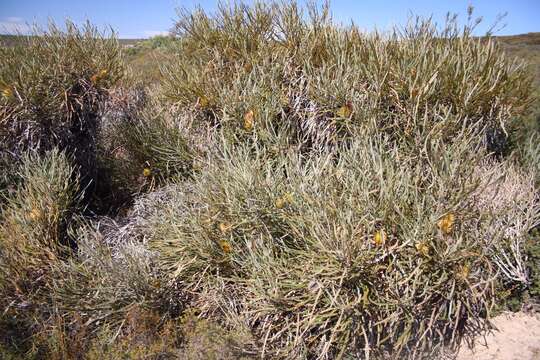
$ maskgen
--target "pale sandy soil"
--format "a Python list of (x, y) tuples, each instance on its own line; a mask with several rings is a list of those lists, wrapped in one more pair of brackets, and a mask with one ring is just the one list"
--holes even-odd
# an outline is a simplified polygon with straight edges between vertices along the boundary
[(475, 349), (471, 350), (463, 347), (458, 354), (457, 360), (540, 360), (540, 314), (510, 313), (505, 313), (493, 319), (493, 323), (498, 330), (495, 330), (484, 338), (477, 339)]

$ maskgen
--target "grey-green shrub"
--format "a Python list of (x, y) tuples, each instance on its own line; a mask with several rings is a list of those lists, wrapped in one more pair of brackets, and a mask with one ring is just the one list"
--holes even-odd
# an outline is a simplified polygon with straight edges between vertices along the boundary
[(194, 162), (206, 141), (200, 141), (192, 130), (193, 126), (189, 116), (174, 117), (150, 94), (151, 90), (138, 87), (134, 89), (117, 89), (106, 103), (99, 140), (100, 176), (98, 188), (102, 194), (104, 206), (110, 208), (112, 204), (125, 206), (126, 200), (141, 192), (147, 192), (176, 178), (189, 179), (194, 173)]
[[(103, 218), (92, 221), (79, 216), (81, 193), (78, 174), (69, 157), (56, 150), (39, 155), (36, 151), (25, 155), (21, 164), (17, 166), (20, 183), (15, 185), (15, 191), (8, 196), (0, 209), (0, 296), (0, 328), (7, 336), (0, 339), (4, 347), (7, 340), (13, 351), (34, 353), (38, 358), (43, 350), (45, 358), (64, 351), (78, 351), (78, 353), (64, 352), (64, 356), (81, 356), (94, 336), (109, 329), (118, 335), (133, 310), (138, 307), (150, 312), (159, 318), (156, 322), (165, 321), (180, 313), (183, 302), (166, 283), (154, 262), (155, 256), (142, 245), (140, 217), (151, 210), (147, 207), (139, 210), (136, 205), (130, 214), (130, 221), (120, 225), (111, 219)], [(88, 338), (79, 344), (69, 336), (83, 330)], [(68, 346), (65, 341), (75, 342)]]
[(97, 28), (88, 23), (79, 27), (67, 20), (64, 30), (52, 23), (45, 30), (35, 27), (32, 36), (24, 37), (14, 46), (0, 47), (0, 85), (2, 93), (0, 97), (0, 151), (11, 154), (13, 161), (19, 161), (25, 150), (36, 149), (43, 152), (57, 147), (70, 153), (78, 165), (83, 177), (89, 180), (95, 178), (96, 158), (96, 140), (99, 130), (99, 108), (107, 94), (107, 89), (117, 83), (124, 73), (120, 55), (120, 48), (114, 34), (108, 35), (99, 32)]
[(2, 317), (19, 316), (24, 320), (32, 317), (34, 311), (41, 312), (45, 303), (45, 312), (49, 311), (50, 287), (57, 266), (71, 251), (71, 243), (67, 232), (71, 218), (77, 206), (80, 194), (78, 173), (66, 155), (55, 149), (40, 156), (35, 153), (26, 154), (18, 168), (21, 183), (16, 185), (14, 193), (9, 196), (0, 208), (0, 292), (2, 296), (1, 305), (3, 310)]
[[(162, 271), (172, 275), (178, 286), (196, 295), (192, 303), (206, 315), (219, 317), (229, 328), (244, 327), (256, 335), (258, 351), (270, 357), (302, 358), (306, 357), (329, 358), (345, 355), (360, 356), (367, 352), (379, 357), (387, 352), (408, 357), (432, 356), (443, 346), (456, 347), (461, 340), (485, 329), (494, 298), (492, 290), (498, 272), (493, 255), (505, 241), (502, 233), (488, 231), (500, 215), (478, 207), (476, 194), (483, 191), (482, 183), (501, 169), (495, 167), (486, 174), (475, 168), (485, 157), (479, 148), (472, 148), (468, 138), (454, 139), (454, 145), (446, 145), (440, 140), (429, 145), (419, 155), (412, 156), (393, 145), (389, 137), (382, 136), (355, 141), (347, 148), (338, 148), (337, 153), (305, 158), (295, 153), (272, 159), (265, 150), (249, 148), (235, 149), (224, 145), (224, 155), (209, 161), (209, 165), (192, 184), (179, 184), (169, 201), (161, 202), (162, 210), (149, 218), (145, 232), (150, 250), (159, 252)], [(447, 229), (439, 222), (450, 214), (454, 217)], [(538, 204), (533, 206), (533, 223), (538, 222)]]
[[(173, 297), (164, 285), (161, 273), (155, 271), (154, 256), (134, 239), (128, 239), (110, 244), (110, 240), (119, 240), (119, 232), (127, 230), (113, 223), (109, 224), (104, 220), (100, 225), (86, 224), (79, 229), (77, 238), (78, 252), (57, 267), (57, 275), (53, 281), (51, 294), (56, 310), (62, 314), (81, 317), (90, 331), (95, 332), (101, 326), (105, 325), (116, 331), (120, 331), (122, 324), (131, 310), (138, 306), (151, 310), (160, 316), (165, 317), (169, 314), (168, 299)], [(110, 229), (103, 232), (107, 224)]]
[(142, 114), (140, 118), (133, 119), (120, 124), (117, 130), (120, 135), (120, 142), (123, 148), (127, 153), (132, 163), (132, 168), (136, 169), (138, 173), (150, 179), (160, 182), (176, 177), (185, 178), (191, 176), (192, 170), (193, 157), (186, 141), (185, 136), (175, 124), (168, 124), (163, 115), (152, 116), (147, 111), (146, 114)]
[[(163, 94), (178, 113), (194, 116), (202, 127), (215, 128), (219, 138), (193, 183), (179, 184), (175, 195), (149, 223), (148, 247), (160, 253), (161, 270), (172, 275), (179, 286), (196, 295), (192, 304), (206, 316), (219, 318), (227, 327), (249, 329), (260, 341), (253, 345), (263, 356), (322, 358), (365, 355), (419, 357), (432, 356), (444, 346), (457, 347), (462, 340), (485, 330), (495, 296), (493, 290), (497, 281), (528, 283), (521, 247), (528, 231), (538, 223), (538, 199), (529, 177), (530, 168), (516, 170), (512, 161), (494, 162), (487, 151), (501, 152), (506, 130), (530, 103), (531, 77), (523, 63), (506, 57), (494, 41), (473, 37), (474, 20), (460, 30), (454, 17), (440, 30), (429, 21), (417, 20), (388, 34), (363, 34), (355, 27), (335, 26), (326, 8), (310, 7), (306, 17), (294, 2), (285, 4), (221, 5), (215, 15), (181, 13), (174, 32), (178, 38), (177, 60), (163, 66)], [(523, 197), (518, 204), (502, 196), (493, 207), (485, 200), (502, 188)]]
[(164, 187), (160, 192), (147, 194), (136, 200), (129, 212), (122, 218), (113, 219), (106, 217), (90, 219), (78, 218), (76, 232), (71, 235), (77, 242), (77, 249), (56, 268), (57, 274), (51, 286), (51, 295), (56, 311), (68, 318), (79, 316), (89, 331), (93, 333), (101, 332), (100, 328), (107, 328), (114, 332), (120, 332), (131, 311), (136, 308), (149, 312), (165, 321), (180, 315), (185, 305), (185, 295), (183, 289), (169, 286), (167, 274), (160, 271), (156, 260), (157, 254), (149, 250), (146, 245), (146, 239), (148, 232), (148, 217), (159, 215), (161, 208), (160, 203), (167, 200), (170, 196)]
[[(452, 350), (488, 329), (498, 285), (526, 287), (531, 283), (523, 247), (530, 229), (539, 223), (540, 211), (531, 164), (491, 156), (493, 134), (503, 134), (529, 103), (530, 76), (521, 63), (507, 58), (491, 40), (472, 37), (473, 22), (459, 30), (453, 17), (442, 30), (422, 19), (388, 34), (363, 34), (354, 26), (338, 27), (332, 21), (327, 8), (309, 7), (305, 17), (295, 2), (221, 5), (216, 15), (181, 14), (170, 50), (177, 58), (162, 67), (163, 89), (153, 89), (152, 99), (164, 101), (107, 121), (102, 152), (111, 149), (110, 167), (150, 186), (135, 199), (134, 207), (118, 218), (83, 219), (72, 236), (78, 245), (51, 262), (49, 275), (30, 299), (39, 300), (41, 313), (52, 313), (70, 331), (81, 321), (92, 334), (129, 340), (133, 308), (148, 312), (161, 324), (187, 311), (216, 325), (215, 337), (241, 333), (242, 341), (227, 341), (226, 353), (267, 358), (434, 358), (445, 348)], [(112, 355), (132, 347), (120, 340), (110, 347)], [(186, 354), (198, 346), (190, 334), (184, 334)], [(8, 304), (11, 314), (22, 317), (24, 311)], [(7, 279), (12, 269), (6, 265), (2, 280)], [(6, 251), (5, 264), (17, 257)], [(13, 287), (7, 299), (19, 299)], [(536, 158), (533, 145), (525, 152)], [(157, 341), (158, 352), (165, 345)]]
[[(465, 126), (477, 125), (481, 141), (487, 133), (502, 134), (515, 115), (522, 113), (530, 102), (530, 87), (532, 78), (522, 63), (507, 57), (494, 41), (472, 37), (474, 22), (460, 29), (455, 18), (449, 18), (445, 27), (439, 29), (429, 21), (416, 20), (387, 34), (364, 34), (356, 26), (340, 27), (334, 24), (327, 8), (309, 7), (306, 15), (294, 1), (283, 4), (259, 2), (252, 6), (236, 3), (229, 6), (222, 4), (214, 15), (201, 11), (179, 13), (179, 19), (173, 32), (179, 39), (176, 60), (163, 65), (163, 92), (165, 97), (181, 109), (193, 111), (203, 120), (223, 127), (234, 141), (254, 138), (258, 141), (272, 144), (276, 127), (289, 129), (291, 139), (307, 147), (333, 145), (350, 138), (375, 134), (382, 131), (420, 146), (427, 135), (436, 129), (442, 138), (450, 139)], [(252, 124), (246, 127), (244, 118), (252, 110), (254, 114)], [(455, 121), (441, 123), (450, 113)]]
[(535, 183), (535, 170), (529, 167), (521, 168), (511, 160), (499, 163), (491, 161), (478, 167), (477, 171), (483, 178), (483, 182), (474, 198), (475, 204), (482, 213), (488, 214), (492, 219), (490, 226), (485, 230), (484, 238), (481, 240), (487, 247), (492, 249), (492, 261), (497, 267), (501, 273), (501, 279), (508, 285), (526, 287), (531, 284), (531, 279), (527, 265), (527, 243), (530, 231), (540, 225), (540, 207), (539, 202), (540, 198)]

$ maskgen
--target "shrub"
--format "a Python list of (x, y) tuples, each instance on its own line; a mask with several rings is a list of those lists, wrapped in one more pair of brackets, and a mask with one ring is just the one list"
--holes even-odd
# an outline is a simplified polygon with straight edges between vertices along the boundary
[(143, 165), (135, 163), (128, 152), (123, 147), (124, 138), (123, 129), (127, 127), (127, 123), (134, 123), (142, 110), (147, 106), (148, 98), (146, 90), (140, 86), (129, 87), (121, 86), (109, 91), (109, 96), (103, 107), (101, 122), (101, 128), (97, 144), (97, 170), (98, 176), (95, 182), (95, 191), (91, 203), (94, 211), (98, 214), (113, 216), (122, 210), (126, 209), (132, 204), (134, 195), (138, 192), (143, 185), (142, 173)]
[(178, 321), (162, 321), (161, 317), (150, 310), (133, 307), (127, 314), (121, 329), (113, 329), (106, 324), (102, 326), (97, 334), (93, 334), (90, 327), (78, 315), (69, 321), (57, 315), (49, 324), (42, 324), (42, 330), (33, 336), (30, 350), (25, 352), (11, 352), (16, 359), (24, 358), (29, 359), (121, 359), (176, 359), (179, 352), (179, 346), (181, 338)]
[(522, 117), (521, 121), (515, 126), (511, 135), (512, 144), (518, 159), (522, 164), (522, 167), (531, 169), (535, 174), (537, 186), (540, 184), (540, 108), (540, 92), (536, 91), (535, 94), (535, 102), (528, 116)]
[[(354, 141), (348, 149), (338, 148), (337, 153), (306, 158), (294, 154), (272, 159), (265, 150), (225, 148), (224, 157), (213, 159), (193, 184), (178, 185), (170, 200), (161, 203), (162, 210), (150, 218), (147, 232), (149, 248), (159, 252), (162, 271), (172, 274), (181, 288), (196, 295), (192, 302), (207, 316), (218, 316), (229, 329), (242, 324), (255, 334), (259, 352), (272, 357), (330, 357), (368, 353), (420, 357), (438, 351), (443, 344), (452, 347), (484, 328), (493, 304), (493, 288), (497, 270), (494, 259), (507, 239), (500, 231), (490, 231), (500, 214), (478, 206), (476, 194), (485, 190), (482, 184), (501, 169), (496, 167), (483, 174), (475, 168), (482, 160), (481, 150), (472, 151), (468, 138), (456, 140), (450, 147), (439, 141), (428, 146), (419, 157), (408, 155), (393, 145), (387, 136)], [(538, 222), (538, 205), (531, 212), (533, 223)], [(520, 214), (520, 205), (508, 203), (510, 207)]]
[(70, 218), (77, 205), (79, 186), (78, 174), (70, 164), (68, 158), (62, 153), (54, 150), (41, 157), (33, 153), (25, 155), (19, 170), (22, 181), (0, 209), (0, 285), (2, 316), (2, 322), (10, 318), (12, 325), (21, 322), (30, 328), (36, 324), (43, 313), (50, 313), (50, 288), (56, 269), (63, 258), (69, 254), (72, 245), (67, 234)]
[[(35, 154), (26, 156), (20, 169), (22, 182), (2, 208), (0, 226), (0, 286), (2, 315), (0, 319), (0, 327), (7, 338), (0, 338), (2, 345), (18, 354), (25, 353), (41, 358), (65, 358), (80, 357), (88, 351), (99, 353), (100, 345), (112, 353), (131, 350), (134, 354), (158, 354), (167, 350), (168, 339), (149, 340), (155, 347), (144, 349), (144, 339), (131, 342), (132, 338), (144, 336), (135, 329), (126, 330), (127, 323), (138, 324), (136, 309), (140, 309), (142, 319), (148, 314), (161, 326), (180, 313), (183, 299), (173, 288), (164, 285), (167, 281), (154, 265), (154, 256), (139, 243), (143, 226), (139, 212), (148, 213), (150, 208), (141, 209), (135, 206), (130, 215), (130, 221), (121, 226), (111, 219), (103, 218), (93, 223), (74, 215), (78, 197), (78, 176), (65, 155), (55, 150), (40, 157)], [(99, 337), (110, 333), (123, 336), (111, 348)]]
[[(90, 343), (88, 350), (85, 354), (85, 358), (90, 359), (116, 358), (129, 359), (178, 359), (180, 351), (181, 337), (180, 325), (178, 321), (168, 320), (164, 322), (160, 315), (151, 311), (134, 307), (127, 315), (125, 322), (125, 326), (118, 332), (112, 331), (106, 327), (103, 327), (98, 335)], [(113, 338), (113, 343), (109, 340)]]
[(190, 359), (246, 359), (253, 358), (238, 351), (237, 346), (242, 339), (238, 334), (234, 334), (207, 320), (201, 320), (192, 314), (187, 314), (180, 319), (172, 320), (165, 320), (158, 314), (151, 310), (133, 306), (127, 314), (120, 329), (112, 328), (107, 324), (100, 327), (97, 334), (92, 334), (87, 324), (78, 316), (69, 324), (59, 316), (43, 330), (32, 339), (32, 349), (28, 352), (24, 352), (0, 347), (0, 354), (6, 359), (87, 359), (91, 360), (104, 359)]
[(132, 163), (132, 168), (136, 169), (138, 174), (150, 179), (150, 183), (156, 181), (160, 183), (175, 177), (186, 178), (191, 176), (193, 157), (184, 136), (179, 128), (173, 123), (168, 123), (163, 114), (151, 115), (147, 112), (139, 118), (119, 124), (118, 131), (121, 137), (122, 148), (126, 151)]
[[(126, 316), (134, 306), (141, 306), (165, 313), (167, 301), (160, 301), (160, 295), (166, 291), (162, 289), (160, 274), (153, 271), (151, 254), (143, 249), (135, 243), (116, 243), (114, 249), (105, 242), (106, 238), (99, 232), (88, 227), (80, 230), (78, 234), (78, 254), (68, 259), (58, 267), (57, 275), (51, 285), (53, 290), (50, 297), (54, 300), (55, 308), (59, 313), (73, 316), (73, 309), (82, 316), (86, 325), (93, 331), (98, 324), (106, 324), (114, 329), (120, 327)], [(115, 233), (111, 232), (110, 237)]]
[(529, 238), (529, 232), (540, 224), (540, 213), (539, 196), (535, 187), (535, 173), (529, 169), (528, 173), (509, 161), (501, 163), (491, 162), (479, 167), (477, 171), (481, 174), (487, 172), (484, 176), (484, 184), (480, 186), (481, 190), (476, 197), (476, 204), (483, 212), (492, 215), (493, 221), (487, 230), (484, 236), (487, 242), (495, 240), (493, 244), (494, 250), (492, 262), (497, 265), (502, 274), (503, 281), (512, 283), (513, 287), (516, 283), (523, 287), (530, 285), (530, 275), (526, 265), (527, 255), (527, 242)]
[(118, 88), (106, 104), (98, 146), (99, 152), (99, 176), (96, 186), (103, 212), (110, 215), (115, 213), (114, 209), (126, 209), (129, 202), (135, 194), (148, 191), (177, 178), (188, 179), (193, 175), (195, 158), (198, 158), (207, 141), (191, 131), (193, 126), (189, 116), (181, 116), (174, 118), (149, 94), (147, 89), (139, 87), (133, 89)]
[(120, 55), (120, 49), (114, 35), (108, 38), (88, 23), (79, 28), (68, 20), (65, 31), (51, 23), (46, 31), (34, 28), (34, 36), (24, 37), (21, 42), (11, 47), (0, 47), (0, 83), (2, 94), (0, 101), (0, 151), (13, 155), (11, 161), (17, 161), (27, 149), (36, 149), (42, 152), (58, 148), (70, 152), (86, 181), (95, 178), (95, 166), (96, 158), (95, 139), (99, 130), (99, 105), (107, 94), (106, 89), (114, 84), (121, 78), (123, 71)]
[[(215, 15), (182, 12), (166, 51), (176, 58), (162, 66), (163, 88), (151, 87), (148, 92), (109, 92), (102, 120), (97, 117), (108, 86), (113, 86), (116, 42), (69, 26), (66, 32), (29, 39), (29, 46), (0, 51), (23, 53), (34, 46), (38, 65), (46, 57), (47, 43), (58, 44), (58, 53), (68, 54), (84, 42), (98, 53), (77, 70), (70, 92), (52, 90), (30, 106), (23, 86), (3, 86), (1, 121), (8, 157), (0, 159), (10, 170), (0, 178), (5, 198), (0, 217), (0, 288), (4, 310), (0, 326), (10, 330), (1, 339), (8, 355), (19, 346), (14, 337), (30, 339), (29, 353), (37, 357), (218, 358), (432, 358), (488, 330), (499, 289), (536, 289), (537, 273), (530, 265), (536, 255), (529, 231), (540, 223), (540, 205), (534, 178), (538, 150), (534, 138), (511, 157), (505, 158), (505, 130), (513, 128), (529, 102), (530, 76), (521, 63), (507, 58), (490, 38), (473, 38), (474, 20), (461, 30), (452, 16), (442, 30), (421, 19), (387, 34), (362, 34), (356, 26), (340, 27), (333, 23), (327, 7), (309, 6), (307, 16), (294, 2), (264, 4), (260, 2), (251, 7), (240, 3), (221, 5)], [(102, 210), (136, 193), (133, 207), (115, 218), (73, 216), (80, 195), (79, 167), (84, 177), (93, 173)], [(36, 70), (36, 87), (71, 79), (51, 64), (56, 76), (52, 80)], [(97, 161), (80, 161), (84, 153)], [(22, 158), (21, 166), (8, 155)], [(87, 142), (76, 142), (84, 132)], [(21, 155), (35, 148), (36, 155)], [(70, 95), (78, 105), (70, 108)]]
[(531, 234), (529, 238), (525, 248), (527, 253), (528, 267), (529, 271), (530, 285), (528, 289), (529, 294), (533, 300), (536, 304), (536, 305), (540, 304), (540, 236), (538, 228)]
[(139, 42), (134, 45), (126, 49), (125, 53), (130, 57), (140, 54), (142, 52), (146, 52), (157, 49), (166, 50), (170, 49), (174, 47), (176, 43), (176, 39), (172, 36), (168, 35), (157, 35)]
[(149, 217), (147, 237), (149, 249), (159, 252), (159, 267), (194, 297), (191, 301), (205, 316), (218, 318), (227, 329), (246, 328), (260, 340), (254, 345), (261, 356), (319, 358), (368, 355), (417, 357), (432, 356), (443, 346), (456, 347), (462, 340), (486, 329), (495, 297), (494, 289), (498, 281), (525, 286), (531, 281), (525, 268), (524, 241), (539, 219), (538, 199), (527, 169), (519, 171), (511, 161), (495, 162), (484, 150), (504, 153), (505, 132), (530, 103), (531, 78), (523, 64), (507, 58), (494, 41), (471, 36), (476, 23), (472, 20), (461, 30), (452, 16), (442, 30), (421, 19), (388, 34), (363, 35), (356, 27), (336, 27), (326, 8), (310, 7), (306, 17), (295, 3), (246, 6), (237, 2), (231, 6), (221, 5), (215, 15), (182, 12), (173, 32), (178, 38), (177, 60), (163, 65), (163, 94), (179, 113), (194, 116), (202, 127), (215, 128), (219, 138), (200, 172), (190, 183), (178, 184), (158, 215)]
[[(147, 313), (152, 313), (152, 318), (159, 317), (160, 324), (177, 317), (182, 312), (187, 295), (182, 289), (167, 285), (169, 280), (156, 266), (156, 254), (148, 250), (145, 244), (147, 222), (144, 218), (159, 212), (159, 207), (141, 206), (141, 200), (137, 200), (125, 218), (115, 220), (105, 217), (90, 220), (79, 218), (77, 230), (72, 236), (77, 239), (77, 251), (56, 267), (56, 275), (50, 286), (51, 290), (50, 296), (56, 312), (66, 320), (80, 317), (90, 335), (95, 335), (103, 330), (119, 333), (125, 329), (125, 324), (134, 314), (135, 309), (139, 309), (143, 316)], [(149, 194), (148, 197), (159, 203), (157, 194)], [(131, 335), (136, 336), (135, 330)]]
[[(512, 143), (514, 151), (514, 156), (523, 169), (527, 169), (529, 173), (525, 178), (533, 176), (535, 188), (538, 189), (540, 183), (540, 100), (538, 91), (535, 93), (536, 101), (530, 114), (522, 119), (521, 123), (517, 125), (515, 130), (512, 134)], [(522, 245), (520, 249), (525, 255), (526, 260), (520, 269), (527, 272), (529, 283), (525, 286), (516, 286), (512, 283), (508, 284), (503, 288), (505, 291), (504, 295), (510, 296), (509, 302), (513, 301), (517, 304), (512, 307), (514, 310), (519, 309), (524, 305), (528, 306), (532, 303), (537, 305), (540, 304), (540, 235), (538, 224), (535, 229), (529, 235), (526, 240)]]
[[(469, 18), (470, 24), (460, 30), (455, 17), (450, 17), (445, 27), (439, 30), (429, 21), (417, 20), (405, 27), (386, 34), (363, 35), (356, 26), (340, 27), (334, 25), (327, 8), (309, 7), (307, 15), (293, 2), (280, 5), (257, 2), (253, 7), (237, 3), (231, 6), (221, 5), (216, 14), (210, 15), (201, 10), (190, 13), (181, 10), (173, 34), (180, 38), (176, 59), (163, 66), (163, 91), (166, 98), (180, 108), (193, 111), (202, 119), (225, 128), (227, 136), (238, 141), (254, 138), (260, 142), (272, 143), (276, 127), (288, 129), (291, 140), (306, 147), (335, 144), (347, 139), (384, 132), (402, 138), (418, 147), (429, 133), (437, 129), (443, 138), (450, 139), (465, 126), (476, 125), (482, 139), (496, 144), (514, 115), (521, 113), (530, 102), (531, 77), (521, 62), (506, 57), (498, 45), (489, 38), (481, 39), (471, 36), (476, 23)], [(453, 121), (440, 122), (450, 114)]]
[(149, 39), (139, 42), (133, 46), (124, 50), (126, 66), (128, 70), (127, 75), (127, 81), (149, 85), (160, 86), (161, 78), (159, 67), (155, 64), (162, 64), (171, 60), (171, 56), (175, 51), (177, 40), (171, 36), (156, 36)]

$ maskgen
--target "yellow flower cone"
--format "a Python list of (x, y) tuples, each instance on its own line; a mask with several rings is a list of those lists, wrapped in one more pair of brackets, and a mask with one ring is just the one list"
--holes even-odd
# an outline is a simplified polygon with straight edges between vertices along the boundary
[(96, 74), (92, 76), (91, 77), (90, 79), (93, 84), (95, 84), (106, 77), (108, 73), (108, 70), (104, 69), (102, 69)]
[(246, 131), (250, 131), (252, 130), (254, 126), (255, 114), (253, 110), (249, 110), (244, 116), (244, 124), (243, 126)]
[(465, 264), (466, 265), (461, 266), (457, 274), (457, 277), (462, 280), (466, 280), (469, 276), (470, 272), (470, 268), (469, 265)]
[(276, 199), (275, 202), (275, 206), (279, 209), (281, 209), (287, 205), (292, 203), (293, 201), (293, 196), (289, 191), (282, 196)]
[(345, 118), (349, 118), (352, 114), (353, 110), (352, 105), (350, 102), (347, 102), (347, 103), (339, 108), (336, 113), (338, 117)]
[(220, 242), (220, 246), (225, 253), (228, 254), (232, 252), (232, 246), (229, 242), (225, 240), (221, 240)]
[(428, 256), (429, 254), (429, 247), (426, 243), (422, 242), (420, 242), (415, 245), (415, 246), (418, 252), (419, 252), (424, 256)]
[(2, 90), (2, 96), (7, 99), (9, 99), (13, 97), (13, 90), (11, 88), (7, 87), (3, 87)]
[(448, 214), (444, 216), (439, 220), (437, 224), (439, 228), (443, 233), (447, 235), (451, 233), (453, 229), (454, 221), (455, 223), (455, 218), (454, 214), (450, 213), (448, 213)]
[(281, 106), (285, 107), (285, 106), (289, 105), (289, 98), (287, 94), (283, 93), (282, 93), (280, 97), (280, 102)]
[(41, 211), (39, 209), (33, 208), (29, 213), (29, 218), (33, 221), (39, 220), (41, 217)]
[(210, 103), (207, 97), (203, 96), (200, 96), (197, 101), (197, 105), (201, 108), (204, 109), (208, 108)]
[(383, 246), (386, 241), (386, 235), (383, 229), (378, 231), (376, 231), (373, 238), (373, 241), (376, 246)]
[(231, 230), (232, 226), (228, 223), (220, 223), (218, 227), (220, 231), (224, 234), (228, 233)]

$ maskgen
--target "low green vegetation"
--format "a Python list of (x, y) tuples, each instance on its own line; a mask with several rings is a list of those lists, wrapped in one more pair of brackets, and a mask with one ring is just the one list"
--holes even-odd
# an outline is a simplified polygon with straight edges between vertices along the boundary
[(452, 16), (442, 28), (420, 18), (389, 33), (364, 33), (354, 26), (336, 26), (327, 7), (259, 2), (251, 6), (242, 4), (220, 5), (216, 14), (180, 11), (171, 35), (140, 42), (124, 51), (113, 35), (100, 34), (91, 24), (79, 28), (68, 22), (65, 31), (55, 26), (11, 46), (0, 48), (0, 140), (0, 355), (5, 358), (52, 359), (147, 359), (276, 359), (432, 358), (454, 351), (490, 328), (490, 318), (505, 306), (518, 308), (539, 303), (540, 272), (538, 248), (540, 150), (532, 67), (508, 52), (503, 40), (473, 37), (475, 22), (470, 11), (467, 26), (460, 27)]
[(159, 35), (149, 39), (137, 41), (133, 44), (128, 44), (124, 46), (124, 50), (125, 60), (129, 67), (131, 74), (130, 78), (133, 83), (137, 84), (154, 85), (159, 86), (161, 79), (160, 66), (155, 64), (162, 64), (171, 61), (171, 57), (175, 50), (177, 39), (172, 36)]

